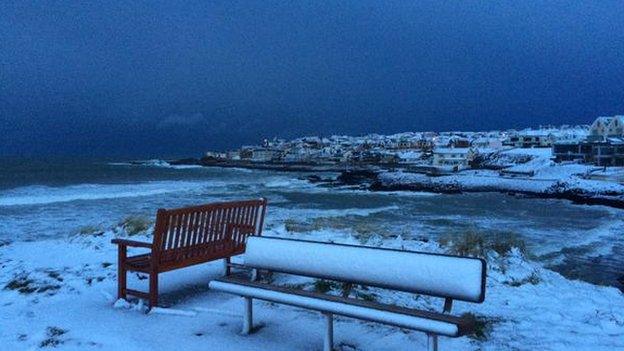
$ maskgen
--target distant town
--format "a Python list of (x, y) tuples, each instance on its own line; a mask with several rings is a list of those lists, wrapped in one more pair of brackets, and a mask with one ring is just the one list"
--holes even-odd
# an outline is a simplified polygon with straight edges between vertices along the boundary
[(400, 168), (410, 171), (432, 174), (446, 174), (469, 169), (504, 169), (506, 164), (499, 162), (500, 155), (510, 150), (527, 149), (526, 155), (539, 154), (559, 163), (578, 163), (603, 167), (624, 167), (624, 115), (608, 117), (598, 117), (589, 125), (542, 126), (530, 129), (480, 132), (408, 132), (391, 135), (381, 135), (351, 136), (335, 135), (327, 137), (309, 136), (291, 140), (277, 139), (266, 139), (259, 145), (244, 146), (239, 149), (226, 152), (208, 151), (202, 159), (203, 165), (290, 167), (296, 169), (310, 167), (325, 167), (337, 170), (362, 167)]

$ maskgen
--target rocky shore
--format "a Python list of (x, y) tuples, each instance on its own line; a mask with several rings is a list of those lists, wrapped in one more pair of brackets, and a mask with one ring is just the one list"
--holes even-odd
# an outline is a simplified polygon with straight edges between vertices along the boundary
[(195, 165), (207, 167), (236, 168), (267, 170), (290, 172), (344, 172), (346, 168), (357, 171), (378, 170), (383, 168), (383, 165), (374, 165), (370, 164), (362, 165), (351, 165), (347, 166), (343, 164), (330, 164), (308, 163), (287, 163), (259, 162), (228, 160), (219, 160), (207, 158), (195, 159), (197, 158), (184, 158), (186, 159), (172, 160), (166, 162), (173, 166), (182, 166)]
[(450, 176), (430, 177), (420, 174), (412, 174), (400, 172), (380, 172), (371, 182), (369, 189), (373, 191), (421, 191), (451, 194), (456, 194), (464, 192), (498, 192), (511, 195), (517, 195), (540, 198), (566, 199), (578, 204), (603, 205), (618, 208), (624, 208), (624, 186), (614, 183), (581, 179), (571, 179), (551, 180), (524, 178), (506, 178), (485, 172), (476, 172), (469, 174), (459, 174)]
[(347, 171), (345, 165), (330, 164), (326, 165), (312, 163), (308, 164), (260, 163), (245, 161), (227, 161), (204, 158), (187, 158), (178, 160), (166, 161), (173, 166), (182, 166), (195, 165), (207, 167), (241, 168), (289, 172), (340, 173), (335, 179), (313, 174), (301, 178), (321, 186), (337, 186), (374, 191), (406, 191), (429, 192), (448, 194), (456, 194), (468, 192), (497, 192), (510, 195), (540, 198), (565, 199), (579, 204), (602, 205), (618, 208), (624, 208), (624, 185), (608, 181), (583, 179), (576, 174), (566, 173), (549, 177), (521, 177), (503, 176), (496, 170), (471, 170), (443, 176), (431, 176), (420, 173), (411, 173), (393, 169), (386, 165), (350, 165)]

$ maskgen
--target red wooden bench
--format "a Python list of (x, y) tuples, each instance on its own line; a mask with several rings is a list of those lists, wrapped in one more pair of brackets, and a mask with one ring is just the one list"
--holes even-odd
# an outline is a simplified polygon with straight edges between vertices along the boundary
[[(267, 203), (266, 198), (255, 200), (217, 203), (176, 209), (158, 209), (152, 243), (123, 239), (115, 239), (111, 242), (118, 245), (118, 298), (126, 299), (128, 294), (149, 300), (149, 307), (156, 307), (158, 299), (158, 274), (169, 271), (219, 259), (226, 259), (226, 275), (229, 275), (230, 257), (245, 252), (246, 237), (261, 234)], [(149, 274), (149, 292), (147, 293), (127, 288), (127, 271), (143, 272)], [(150, 253), (127, 257), (127, 247), (136, 247), (149, 249)]]

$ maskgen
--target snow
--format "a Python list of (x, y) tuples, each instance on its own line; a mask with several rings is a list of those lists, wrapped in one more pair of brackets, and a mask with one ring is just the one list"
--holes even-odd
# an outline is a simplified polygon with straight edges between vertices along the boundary
[(501, 152), (502, 154), (517, 155), (527, 155), (547, 158), (552, 157), (552, 148), (513, 148), (515, 149), (506, 150)]
[(434, 154), (460, 154), (464, 155), (469, 153), (471, 150), (471, 148), (449, 148), (437, 147), (433, 150)]
[(369, 308), (313, 298), (269, 290), (265, 289), (246, 286), (219, 281), (212, 281), (210, 284), (211, 289), (241, 296), (251, 297), (263, 300), (285, 304), (313, 310), (327, 312), (344, 316), (390, 324), (417, 330), (435, 333), (441, 335), (452, 336), (456, 336), (459, 331), (457, 325), (450, 323), (385, 311), (376, 310)]
[(386, 250), (347, 245), (327, 245), (326, 243), (299, 241), (265, 237), (253, 237), (248, 240), (247, 249), (243, 257), (244, 263), (248, 266), (309, 276), (332, 278), (337, 280), (359, 282), (366, 285), (383, 286), (410, 292), (423, 292), (437, 296), (448, 296), (467, 301), (479, 301), (483, 293), (481, 284), (483, 271), (482, 261), (475, 259), (416, 253), (404, 251)]
[[(317, 350), (323, 342), (323, 320), (321, 314), (287, 306), (257, 302), (254, 316), (261, 328), (257, 333), (247, 336), (240, 335), (242, 305), (239, 297), (208, 290), (208, 281), (222, 276), (222, 261), (162, 274), (160, 278), (162, 308), (146, 315), (145, 305), (134, 302), (116, 302), (116, 247), (109, 242), (115, 233), (108, 231), (98, 236), (78, 236), (74, 238), (11, 243), (0, 246), (0, 343), (5, 350), (32, 350), (53, 344), (57, 350), (194, 350), (225, 349), (235, 351), (268, 350)], [(489, 257), (486, 301), (482, 304), (457, 302), (452, 314), (474, 313), (487, 323), (487, 335), (484, 339), (467, 338), (442, 338), (439, 343), (442, 350), (624, 350), (624, 296), (619, 290), (578, 281), (572, 281), (529, 260), (516, 251), (507, 257)], [(338, 350), (414, 350), (426, 348), (426, 334), (339, 317), (335, 321), (335, 343)], [(441, 311), (442, 299), (371, 288), (365, 293), (374, 294), (380, 302), (436, 311)], [(379, 239), (366, 244), (428, 252), (445, 252), (436, 242), (398, 239)], [(295, 238), (355, 243), (358, 239), (337, 231), (317, 231), (299, 235)], [(302, 284), (305, 289), (313, 289), (313, 280), (277, 275), (273, 278), (277, 284)], [(129, 287), (146, 290), (147, 281), (131, 273)], [(283, 229), (276, 228), (264, 231), (268, 235), (294, 237)], [(18, 279), (23, 285), (7, 286)], [(138, 240), (150, 240), (150, 237), (132, 237)]]
[(401, 151), (396, 153), (396, 154), (401, 160), (410, 161), (418, 160), (422, 158), (423, 154), (423, 153), (419, 151), (410, 150), (408, 151)]
[[(555, 194), (565, 192), (570, 192), (589, 197), (619, 199), (624, 201), (624, 185), (611, 181), (584, 179), (596, 168), (592, 166), (575, 164), (554, 164), (549, 160), (541, 158), (535, 158), (529, 162), (508, 168), (501, 174), (495, 171), (483, 170), (468, 170), (455, 174), (437, 177), (429, 177), (423, 174), (411, 173), (399, 171), (395, 172), (384, 172), (379, 175), (380, 182), (387, 186), (405, 186), (416, 185), (433, 188), (438, 187), (449, 187), (464, 191), (501, 191), (522, 192), (540, 194)], [(516, 175), (511, 172), (517, 172), (522, 175)]]

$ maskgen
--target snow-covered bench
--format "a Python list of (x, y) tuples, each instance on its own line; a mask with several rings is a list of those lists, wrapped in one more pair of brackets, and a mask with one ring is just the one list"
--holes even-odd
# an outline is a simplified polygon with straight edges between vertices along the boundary
[(484, 302), (486, 268), (485, 261), (475, 258), (349, 245), (266, 237), (249, 237), (244, 258), (244, 265), (255, 270), (263, 270), (331, 280), (445, 298), (443, 313), (418, 310), (345, 297), (333, 296), (321, 293), (282, 287), (238, 277), (226, 277), (210, 282), (211, 289), (244, 297), (245, 307), (243, 333), (248, 334), (252, 329), (252, 298), (323, 312), (326, 318), (325, 351), (331, 350), (333, 343), (333, 314), (425, 332), (428, 336), (429, 349), (438, 350), (438, 336), (457, 337), (471, 333), (475, 327), (469, 319), (450, 315), (453, 299), (478, 303)]

